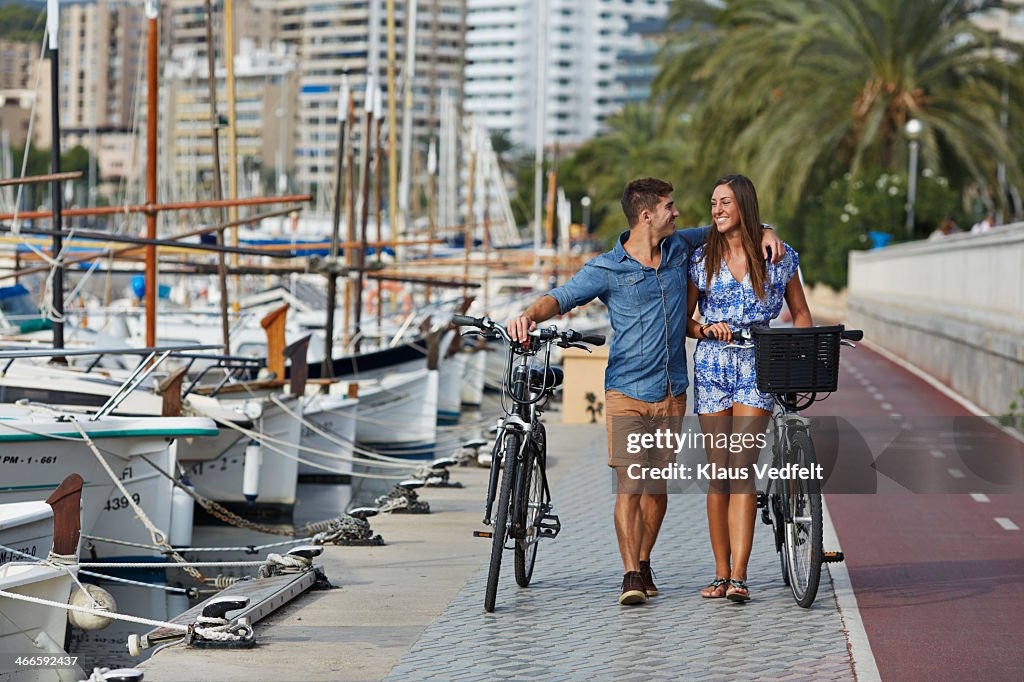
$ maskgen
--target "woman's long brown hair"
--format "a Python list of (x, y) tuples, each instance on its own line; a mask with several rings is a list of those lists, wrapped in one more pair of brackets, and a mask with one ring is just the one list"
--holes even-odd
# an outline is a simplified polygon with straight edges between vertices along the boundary
[[(740, 226), (743, 248), (747, 258), (747, 267), (753, 290), (762, 301), (766, 298), (767, 269), (765, 261), (761, 258), (760, 247), (763, 229), (760, 218), (758, 201), (755, 189), (749, 178), (739, 174), (729, 174), (716, 181), (713, 190), (722, 185), (730, 186), (739, 205)], [(707, 236), (704, 257), (706, 276), (706, 290), (710, 290), (712, 278), (719, 273), (728, 247), (725, 239), (713, 225)]]

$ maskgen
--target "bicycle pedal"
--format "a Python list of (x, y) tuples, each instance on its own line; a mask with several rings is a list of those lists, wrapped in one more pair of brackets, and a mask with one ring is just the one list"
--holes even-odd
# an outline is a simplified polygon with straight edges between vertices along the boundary
[(473, 537), (486, 538), (493, 538), (493, 532), (489, 531), (473, 531)]
[(845, 558), (843, 551), (832, 551), (830, 552), (823, 552), (823, 563), (837, 563), (844, 562)]
[(558, 516), (548, 514), (538, 518), (535, 524), (538, 530), (539, 536), (544, 537), (553, 538), (557, 536), (562, 528)]

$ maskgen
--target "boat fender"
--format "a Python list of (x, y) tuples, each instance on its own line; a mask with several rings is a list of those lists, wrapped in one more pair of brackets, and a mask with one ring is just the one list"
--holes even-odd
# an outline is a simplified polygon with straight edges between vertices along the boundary
[[(72, 592), (68, 603), (74, 606), (104, 610), (110, 612), (116, 612), (117, 606), (115, 599), (108, 591), (94, 584), (85, 584), (81, 587), (75, 587)], [(113, 620), (112, 618), (78, 611), (69, 611), (68, 618), (71, 625), (83, 630), (99, 630), (108, 626)]]
[(194, 502), (188, 491), (175, 486), (172, 491), (172, 509), (170, 526), (169, 530), (170, 542), (173, 546), (182, 547), (189, 547), (192, 543), (192, 532), (194, 509)]
[(251, 504), (254, 503), (258, 495), (262, 454), (262, 449), (259, 443), (251, 439), (246, 448), (245, 453), (243, 480), (243, 494), (247, 502)]

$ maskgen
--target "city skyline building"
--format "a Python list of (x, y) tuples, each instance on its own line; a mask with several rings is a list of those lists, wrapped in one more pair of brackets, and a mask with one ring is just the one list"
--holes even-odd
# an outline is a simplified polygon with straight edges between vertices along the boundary
[[(512, 143), (524, 149), (532, 149), (537, 139), (537, 94), (543, 94), (545, 146), (575, 146), (602, 132), (607, 118), (621, 109), (623, 103), (640, 84), (635, 81), (639, 73), (634, 65), (619, 59), (622, 53), (644, 54), (649, 36), (634, 29), (651, 21), (664, 21), (667, 15), (667, 0), (468, 0), (467, 15), (465, 109), (479, 119), (488, 130), (505, 132)], [(538, 42), (541, 35), (547, 36), (542, 47)], [(543, 72), (543, 89), (537, 88)]]

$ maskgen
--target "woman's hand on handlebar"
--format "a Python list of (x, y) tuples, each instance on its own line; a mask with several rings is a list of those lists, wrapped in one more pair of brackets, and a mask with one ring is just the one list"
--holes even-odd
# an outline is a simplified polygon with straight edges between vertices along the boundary
[(720, 340), (728, 342), (732, 341), (732, 332), (727, 322), (716, 322), (702, 328), (705, 339)]
[(537, 323), (525, 315), (520, 315), (516, 317), (510, 318), (506, 326), (508, 332), (511, 339), (521, 344), (527, 343), (529, 338), (528, 336), (529, 332), (534, 331), (537, 327)]

